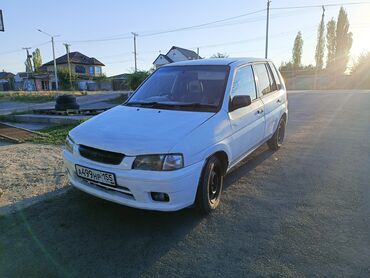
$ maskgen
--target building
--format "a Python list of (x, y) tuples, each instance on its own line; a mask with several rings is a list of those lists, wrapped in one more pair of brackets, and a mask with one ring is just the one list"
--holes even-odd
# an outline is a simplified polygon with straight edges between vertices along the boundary
[(18, 72), (14, 77), (14, 88), (12, 88), (16, 90), (35, 91), (46, 91), (50, 90), (50, 85), (51, 75), (53, 74), (47, 73), (34, 73)]
[(153, 64), (155, 68), (159, 68), (161, 66), (174, 62), (176, 62), (188, 60), (192, 60), (201, 59), (201, 57), (195, 52), (191, 50), (186, 49), (174, 46), (166, 53), (168, 54), (159, 54), (159, 56), (154, 60)]
[[(71, 67), (71, 71), (79, 76), (97, 77), (102, 75), (102, 66), (106, 66), (94, 57), (89, 57), (79, 52), (71, 52), (69, 55)], [(64, 55), (56, 59), (57, 70), (68, 70), (68, 61), (67, 54)], [(41, 68), (42, 71), (50, 72), (54, 72), (54, 61), (52, 60), (47, 63), (43, 64)]]
[[(69, 55), (71, 70), (72, 73), (77, 75), (79, 81), (77, 81), (79, 89), (83, 90), (87, 90), (94, 87), (95, 85), (94, 79), (103, 75), (102, 68), (105, 65), (94, 57), (89, 57), (79, 52), (71, 52)], [(54, 61), (52, 60), (42, 65), (40, 69), (41, 71), (50, 75), (50, 83), (49, 88), (55, 89), (55, 83), (54, 76), (50, 73), (54, 73)], [(63, 70), (68, 71), (68, 59), (67, 54), (64, 55), (56, 59), (57, 71)]]
[(14, 77), (15, 76), (13, 73), (2, 71), (4, 72), (0, 72), (0, 91), (5, 91), (13, 89)]

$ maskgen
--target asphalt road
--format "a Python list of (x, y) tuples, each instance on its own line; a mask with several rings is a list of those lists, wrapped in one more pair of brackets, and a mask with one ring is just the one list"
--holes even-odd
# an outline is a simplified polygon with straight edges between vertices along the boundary
[(0, 218), (0, 277), (50, 277), (54, 276), (93, 277), (193, 277), (291, 276), (370, 277), (370, 93), (344, 91), (340, 92), (315, 92), (293, 93), (289, 95), (290, 112), (287, 137), (282, 149), (274, 153), (262, 147), (227, 177), (221, 207), (209, 217), (201, 217), (194, 210), (189, 209), (174, 213), (161, 213), (136, 210), (99, 200), (76, 190), (70, 190), (66, 194), (32, 206), (17, 213)]

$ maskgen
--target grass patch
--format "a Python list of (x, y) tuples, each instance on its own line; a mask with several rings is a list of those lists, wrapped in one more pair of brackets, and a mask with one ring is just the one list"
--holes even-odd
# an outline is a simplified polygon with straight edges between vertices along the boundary
[[(43, 92), (18, 92), (4, 93), (0, 93), (0, 100), (1, 102), (10, 101), (15, 101), (31, 103), (42, 103), (52, 101), (54, 101), (57, 95), (61, 94), (61, 92), (56, 92), (47, 91)], [(77, 97), (79, 96), (86, 95), (87, 93), (83, 91), (73, 91), (69, 92), (68, 91), (67, 94), (71, 94)], [(62, 92), (64, 94), (67, 92)]]
[(34, 137), (36, 138), (31, 139), (31, 142), (43, 144), (61, 145), (64, 144), (66, 138), (70, 130), (77, 126), (78, 125), (83, 122), (80, 122), (80, 123), (64, 125), (57, 126), (51, 127), (46, 128), (39, 131), (40, 136)]

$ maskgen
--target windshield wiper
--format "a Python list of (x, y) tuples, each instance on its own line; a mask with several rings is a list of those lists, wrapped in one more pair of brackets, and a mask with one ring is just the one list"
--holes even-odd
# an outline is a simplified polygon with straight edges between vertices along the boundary
[(199, 109), (215, 109), (219, 106), (214, 105), (197, 103), (170, 103), (150, 102), (130, 102), (125, 104), (127, 106), (137, 106), (141, 107), (158, 108), (180, 108)]
[(175, 105), (181, 107), (196, 108), (216, 108), (219, 106), (215, 105), (208, 104), (194, 103), (185, 103), (181, 104), (177, 104)]
[(125, 104), (127, 106), (132, 106), (149, 107), (153, 107), (158, 105), (162, 105), (162, 103), (154, 102), (130, 102)]

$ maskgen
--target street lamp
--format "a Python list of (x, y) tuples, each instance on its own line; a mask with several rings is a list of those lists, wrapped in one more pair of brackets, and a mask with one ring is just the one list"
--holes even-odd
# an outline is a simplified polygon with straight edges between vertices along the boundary
[(52, 49), (53, 54), (54, 68), (54, 72), (56, 85), (56, 89), (58, 92), (58, 82), (57, 69), (55, 55), (54, 41), (54, 37), (59, 37), (59, 35), (52, 35), (43, 31), (40, 29), (38, 29), (38, 31), (50, 37), (51, 37)]

